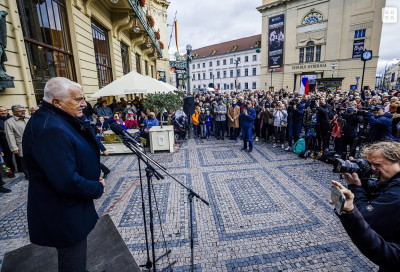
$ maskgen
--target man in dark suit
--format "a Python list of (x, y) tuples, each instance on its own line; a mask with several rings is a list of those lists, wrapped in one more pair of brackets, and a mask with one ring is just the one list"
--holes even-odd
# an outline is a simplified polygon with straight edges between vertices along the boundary
[(28, 194), (28, 205), (27, 209), (29, 233), (31, 242), (42, 246), (57, 247), (59, 271), (86, 271), (87, 236), (94, 227), (98, 219), (93, 200), (101, 197), (105, 185), (104, 181), (100, 176), (100, 153), (94, 136), (90, 130), (90, 124), (86, 124), (78, 119), (82, 117), (86, 102), (80, 85), (65, 78), (51, 78), (45, 85), (42, 107), (32, 116), (27, 125), (23, 137), (23, 146), (25, 153), (28, 171), (30, 176)]

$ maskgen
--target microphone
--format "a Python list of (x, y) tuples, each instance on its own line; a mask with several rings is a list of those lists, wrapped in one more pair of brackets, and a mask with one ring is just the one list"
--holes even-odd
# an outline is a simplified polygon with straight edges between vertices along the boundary
[(136, 137), (133, 136), (129, 133), (120, 125), (114, 120), (111, 120), (109, 123), (111, 129), (115, 134), (120, 136), (126, 140), (133, 143), (135, 145), (142, 148), (144, 147), (141, 144), (141, 140)]

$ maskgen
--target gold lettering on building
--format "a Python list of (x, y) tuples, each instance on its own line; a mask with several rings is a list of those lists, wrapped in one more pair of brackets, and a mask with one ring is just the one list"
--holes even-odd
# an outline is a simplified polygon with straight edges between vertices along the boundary
[(317, 64), (311, 64), (305, 65), (307, 64), (301, 65), (294, 65), (292, 66), (292, 70), (307, 69), (314, 69), (316, 68), (327, 67), (326, 63), (319, 63)]

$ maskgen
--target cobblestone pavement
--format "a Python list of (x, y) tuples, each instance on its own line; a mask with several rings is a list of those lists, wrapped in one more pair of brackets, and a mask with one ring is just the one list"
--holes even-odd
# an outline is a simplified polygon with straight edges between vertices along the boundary
[[(194, 201), (194, 215), (195, 261), (196, 271), (377, 271), (376, 267), (357, 250), (348, 237), (328, 202), (330, 194), (330, 180), (338, 176), (331, 173), (331, 165), (298, 158), (294, 153), (289, 153), (262, 142), (257, 142), (252, 153), (241, 151), (241, 142), (209, 140), (203, 141), (189, 139), (174, 153), (158, 153), (151, 156), (168, 169), (171, 174), (187, 186), (192, 188), (211, 203), (209, 207), (200, 201)], [(138, 162), (133, 155), (116, 155), (101, 158), (112, 171), (107, 180), (106, 193), (96, 203), (99, 215), (108, 212), (138, 263), (143, 264), (146, 260), (145, 243), (138, 177)], [(189, 207), (186, 190), (168, 177), (160, 181), (154, 180), (154, 191), (158, 204), (159, 215), (155, 212), (156, 253), (160, 255), (164, 251), (160, 225), (161, 222), (168, 248), (172, 250), (169, 259), (177, 262), (174, 271), (189, 271), (190, 260), (189, 219)], [(5, 253), (28, 243), (26, 212), (27, 182), (19, 176), (13, 180), (6, 180), (6, 187), (14, 191), (10, 194), (0, 194), (0, 261)], [(159, 269), (165, 266), (168, 261), (166, 257), (157, 263)]]

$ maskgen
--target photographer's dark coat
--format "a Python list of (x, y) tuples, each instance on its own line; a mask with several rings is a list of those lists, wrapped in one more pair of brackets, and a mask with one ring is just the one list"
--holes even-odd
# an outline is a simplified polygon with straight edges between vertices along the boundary
[(100, 172), (100, 154), (94, 137), (90, 130), (90, 126), (86, 127), (76, 118), (44, 101), (42, 107), (32, 116), (27, 125), (23, 137), (24, 156), (29, 173), (28, 205), (27, 209), (29, 233), (31, 242), (38, 245), (63, 248), (72, 246), (85, 238), (95, 226), (98, 218), (93, 201), (101, 196), (103, 192), (103, 185), (99, 182)]
[[(400, 173), (398, 173), (386, 183), (381, 183), (377, 181), (371, 181), (363, 186), (349, 185), (348, 188), (354, 193), (354, 203), (369, 225), (380, 235), (387, 241), (400, 244)], [(372, 194), (377, 195), (374, 197), (368, 197)]]
[(370, 125), (370, 141), (374, 142), (375, 141), (379, 141), (391, 139), (396, 139), (392, 136), (391, 132), (392, 128), (392, 121), (391, 123), (392, 114), (388, 113), (386, 113), (376, 118), (371, 112), (367, 112), (366, 115), (367, 120)]

